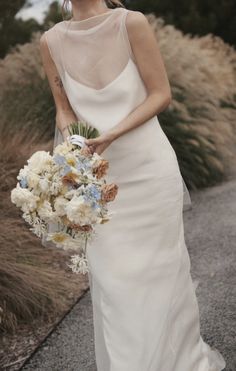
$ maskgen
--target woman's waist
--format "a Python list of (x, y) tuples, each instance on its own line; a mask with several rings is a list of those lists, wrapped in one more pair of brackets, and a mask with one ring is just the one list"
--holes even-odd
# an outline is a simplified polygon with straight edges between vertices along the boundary
[(153, 177), (154, 174), (158, 174), (161, 177), (176, 175), (179, 173), (178, 164), (175, 152), (159, 123), (157, 117), (154, 118), (134, 129), (132, 129), (115, 140), (111, 144), (101, 155), (110, 162), (110, 174), (116, 177), (129, 178), (129, 176), (136, 174), (135, 178), (138, 179), (142, 175), (149, 177)]

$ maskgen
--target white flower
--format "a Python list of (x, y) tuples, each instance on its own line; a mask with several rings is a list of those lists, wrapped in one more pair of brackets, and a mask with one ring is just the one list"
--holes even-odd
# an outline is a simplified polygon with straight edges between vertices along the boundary
[(80, 254), (82, 255), (75, 255), (71, 256), (71, 260), (72, 264), (68, 264), (68, 265), (72, 270), (73, 272), (79, 274), (77, 273), (87, 274), (85, 273), (89, 272), (88, 265), (88, 261), (84, 253)]
[(27, 213), (26, 212), (22, 214), (23, 219), (28, 223), (32, 225), (34, 224), (33, 218), (34, 219), (32, 215), (33, 214)]
[[(85, 237), (83, 233), (79, 232), (75, 234), (74, 235), (73, 237), (69, 236), (69, 237), (63, 244), (63, 249), (65, 250), (69, 250), (80, 251), (85, 249)], [(86, 237), (88, 242), (89, 241), (91, 237), (91, 232), (86, 232)]]
[(75, 196), (76, 196), (77, 193), (78, 195), (78, 191), (81, 187), (82, 189), (82, 185), (79, 189), (72, 189), (66, 192), (64, 196), (66, 198), (70, 200)]
[(32, 194), (28, 189), (19, 187), (21, 186), (17, 182), (17, 187), (12, 190), (11, 193), (11, 202), (13, 202), (16, 206), (21, 208), (23, 211), (24, 212), (29, 213), (27, 212), (34, 211), (37, 207), (37, 202), (39, 199), (39, 197)]
[(53, 163), (52, 157), (49, 152), (43, 151), (37, 151), (27, 160), (29, 168), (29, 169), (37, 174), (39, 174), (44, 171), (50, 169), (50, 167)]
[(92, 158), (91, 157), (91, 162), (93, 166), (103, 158), (96, 152), (94, 152)]
[(49, 191), (52, 195), (57, 195), (60, 191), (62, 186), (60, 182), (53, 181), (50, 186)]
[(46, 231), (46, 227), (39, 219), (38, 222), (35, 223), (32, 228), (30, 228), (31, 231), (40, 238), (40, 237), (44, 236), (43, 235)]
[(31, 171), (29, 171), (27, 177), (27, 181), (30, 188), (36, 188), (38, 186), (40, 178), (39, 177), (37, 174)]
[(18, 181), (19, 180), (23, 178), (27, 178), (29, 170), (28, 166), (26, 165), (24, 165), (24, 168), (20, 169), (19, 173), (17, 177)]
[(60, 196), (56, 198), (54, 205), (55, 211), (57, 215), (58, 216), (62, 216), (66, 215), (66, 209), (65, 211), (66, 205), (67, 205), (69, 201), (63, 197), (61, 196)]
[(54, 221), (54, 220), (56, 216), (52, 209), (51, 205), (48, 200), (44, 200), (44, 201), (39, 207), (37, 211), (40, 218), (41, 218), (45, 221)]
[(71, 153), (67, 153), (65, 156), (65, 157), (67, 164), (73, 167), (75, 167), (77, 162), (77, 158), (76, 157), (73, 153), (69, 152)]
[(47, 241), (51, 241), (56, 244), (57, 247), (64, 247), (64, 245), (66, 242), (66, 241), (70, 239), (70, 236), (64, 232), (62, 231), (60, 232), (56, 232), (47, 234), (46, 239)]
[(54, 148), (53, 154), (57, 154), (64, 155), (68, 154), (73, 148), (73, 145), (70, 143), (66, 141), (64, 141), (64, 142), (58, 145)]
[(49, 190), (50, 183), (49, 182), (46, 178), (41, 178), (39, 181), (39, 186), (42, 192), (47, 193)]
[(83, 196), (74, 196), (68, 203), (66, 207), (67, 216), (69, 220), (77, 224), (84, 225), (91, 224), (96, 221), (96, 216), (97, 218), (96, 211), (92, 209), (91, 205), (86, 202)]
[(93, 182), (95, 179), (96, 181), (96, 177), (91, 173), (93, 172), (89, 171), (85, 170), (83, 174), (83, 177), (86, 177)]

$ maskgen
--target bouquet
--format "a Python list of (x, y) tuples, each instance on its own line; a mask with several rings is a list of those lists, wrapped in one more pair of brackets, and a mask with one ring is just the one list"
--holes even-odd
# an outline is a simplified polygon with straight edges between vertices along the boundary
[[(109, 213), (107, 203), (114, 200), (118, 191), (118, 187), (115, 183), (107, 184), (105, 177), (109, 166), (108, 162), (95, 152), (91, 154), (90, 150), (84, 145), (84, 139), (94, 137), (99, 135), (98, 131), (83, 122), (70, 124), (67, 140), (55, 147), (52, 155), (45, 151), (37, 151), (27, 160), (27, 164), (19, 172), (16, 186), (11, 192), (11, 201), (21, 209), (24, 220), (31, 225), (31, 231), (41, 238), (45, 235), (47, 240), (54, 242), (60, 248), (78, 251), (77, 255), (72, 255), (70, 267), (74, 273), (85, 273), (89, 271), (86, 250), (88, 241), (92, 239), (95, 233), (95, 225), (109, 222), (112, 213)], [(47, 233), (49, 224), (53, 224), (55, 232)]]

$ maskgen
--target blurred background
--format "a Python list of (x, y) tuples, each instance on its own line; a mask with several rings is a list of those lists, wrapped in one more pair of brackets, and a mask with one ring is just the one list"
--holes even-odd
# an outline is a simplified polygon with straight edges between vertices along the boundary
[[(51, 150), (55, 126), (55, 109), (53, 99), (42, 65), (39, 50), (39, 40), (41, 33), (62, 20), (61, 2), (46, 0), (13, 0), (0, 2), (0, 160), (1, 164), (0, 183), (0, 205), (1, 209), (0, 224), (0, 328), (2, 351), (2, 364), (13, 364), (19, 355), (28, 353), (47, 330), (75, 301), (88, 284), (83, 277), (72, 277), (69, 270), (65, 268), (63, 253), (48, 249), (42, 251), (41, 243), (29, 230), (20, 217), (20, 213), (10, 201), (10, 190), (16, 185), (16, 175), (31, 154), (38, 149)], [(157, 38), (166, 67), (172, 90), (173, 99), (167, 110), (159, 115), (160, 124), (168, 137), (177, 155), (181, 172), (189, 190), (198, 190), (215, 185), (236, 177), (236, 6), (235, 0), (128, 0), (124, 3), (127, 8), (143, 12), (147, 17)], [(39, 332), (33, 340), (31, 345), (24, 341), (31, 332), (32, 337), (37, 326)], [(5, 352), (12, 347), (14, 351)]]

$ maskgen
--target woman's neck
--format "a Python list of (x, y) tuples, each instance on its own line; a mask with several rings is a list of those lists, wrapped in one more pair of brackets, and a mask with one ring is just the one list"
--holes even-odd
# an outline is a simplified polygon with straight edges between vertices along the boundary
[(71, 0), (72, 6), (73, 19), (76, 21), (77, 19), (78, 21), (89, 18), (90, 17), (104, 13), (109, 9), (106, 4), (105, 1), (97, 0), (99, 1), (89, 0)]

